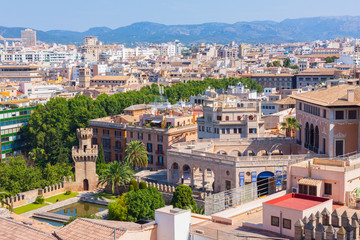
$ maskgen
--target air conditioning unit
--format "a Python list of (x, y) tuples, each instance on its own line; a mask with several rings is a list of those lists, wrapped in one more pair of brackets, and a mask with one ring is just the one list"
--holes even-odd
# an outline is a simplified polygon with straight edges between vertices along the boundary
[(292, 193), (297, 193), (297, 187), (292, 187)]

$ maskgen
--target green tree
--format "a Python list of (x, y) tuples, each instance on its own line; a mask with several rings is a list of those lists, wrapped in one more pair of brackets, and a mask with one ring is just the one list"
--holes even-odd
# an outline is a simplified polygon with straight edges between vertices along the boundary
[(127, 143), (127, 146), (125, 152), (125, 161), (126, 161), (135, 168), (140, 167), (147, 167), (148, 161), (148, 155), (147, 157), (148, 152), (146, 151), (144, 143), (139, 141), (132, 141), (129, 143)]
[(100, 175), (102, 171), (106, 168), (105, 158), (102, 143), (99, 148), (98, 155), (96, 163), (96, 172), (99, 176)]
[(278, 61), (273, 61), (272, 64), (274, 67), (280, 67), (281, 65), (280, 61), (276, 60)]
[(108, 207), (109, 211), (109, 219), (111, 220), (128, 221), (135, 222), (139, 220), (154, 219), (155, 217), (155, 209), (157, 209), (166, 206), (161, 193), (154, 187), (150, 187), (146, 189), (141, 189), (137, 191), (132, 191), (125, 193), (119, 198), (114, 202), (110, 203)]
[(127, 203), (126, 194), (123, 194), (122, 196), (116, 199), (116, 201), (108, 203), (108, 207), (109, 218), (110, 220), (127, 221)]
[(302, 127), (301, 126), (296, 119), (297, 118), (288, 118), (287, 117), (286, 122), (281, 123), (281, 125), (280, 129), (286, 131), (286, 136), (289, 137), (294, 137), (295, 135), (296, 130), (298, 130)]
[(283, 67), (285, 67), (289, 68), (290, 66), (291, 61), (290, 58), (286, 58), (283, 62)]
[(176, 188), (172, 198), (171, 203), (172, 204), (174, 208), (188, 209), (190, 207), (193, 209), (197, 208), (195, 206), (196, 204), (194, 200), (193, 195), (192, 189), (188, 186), (184, 185), (178, 185)]
[(44, 149), (39, 148), (35, 148), (34, 150), (33, 148), (31, 152), (29, 152), (29, 157), (32, 164), (41, 167), (45, 167), (48, 158), (46, 154)]
[(106, 184), (111, 186), (112, 191), (113, 195), (115, 192), (115, 188), (121, 184), (125, 184), (129, 182), (132, 178), (134, 173), (130, 166), (127, 162), (110, 162), (110, 163), (106, 165), (106, 167), (100, 174), (99, 179), (98, 186), (103, 186)]
[(267, 67), (272, 67), (273, 66), (271, 62), (268, 62), (267, 65)]
[(139, 189), (146, 189), (147, 187), (146, 182), (142, 181), (141, 181), (139, 185)]

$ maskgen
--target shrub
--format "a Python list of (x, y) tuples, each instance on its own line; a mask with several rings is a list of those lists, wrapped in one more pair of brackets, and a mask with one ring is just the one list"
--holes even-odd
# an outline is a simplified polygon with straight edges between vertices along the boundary
[(145, 189), (141, 189), (137, 191), (129, 191), (128, 193), (124, 194), (118, 199), (115, 202), (109, 203), (108, 207), (109, 211), (109, 220), (128, 221), (135, 222), (139, 220), (155, 219), (155, 209), (157, 209), (166, 206), (161, 193), (154, 187), (150, 187)]
[(195, 204), (195, 202), (192, 194), (193, 194), (192, 190), (189, 186), (183, 185), (178, 185), (176, 189), (172, 198), (171, 203), (172, 204), (174, 208), (188, 209), (191, 205), (192, 209), (195, 209), (196, 202)]
[(139, 183), (134, 179), (130, 181), (130, 187), (132, 185), (133, 186), (135, 191), (139, 190)]
[(121, 197), (117, 198), (115, 202), (110, 202), (108, 205), (109, 219), (114, 220), (123, 221), (127, 221), (127, 213), (128, 213), (127, 209), (126, 194), (123, 194)]
[(133, 185), (130, 185), (129, 187), (129, 191), (134, 191), (135, 190)]
[(70, 192), (72, 191), (68, 190), (63, 194), (66, 195), (70, 195), (72, 193)]
[(38, 195), (35, 201), (36, 204), (43, 204), (45, 201), (44, 197), (42, 195)]
[(139, 185), (139, 189), (147, 189), (147, 186), (145, 182), (143, 181), (141, 181)]

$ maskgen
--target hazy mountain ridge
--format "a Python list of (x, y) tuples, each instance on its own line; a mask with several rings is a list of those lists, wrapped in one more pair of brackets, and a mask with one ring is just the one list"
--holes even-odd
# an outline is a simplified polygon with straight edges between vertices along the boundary
[[(54, 30), (46, 31), (36, 30), (38, 39), (47, 43), (55, 42), (67, 44), (73, 43), (78, 44), (82, 42), (83, 37), (89, 35), (98, 36), (100, 40), (106, 43), (123, 43), (146, 42), (160, 43), (170, 41), (177, 39), (185, 43), (197, 43), (204, 42), (227, 43), (230, 41), (254, 43), (275, 43), (305, 41), (332, 39), (338, 37), (360, 37), (360, 16), (343, 16), (339, 17), (322, 17), (291, 19), (286, 19), (280, 22), (268, 21), (238, 22), (233, 24), (221, 23), (209, 23), (189, 25), (170, 25), (148, 22), (140, 22), (114, 29), (103, 27), (94, 27), (84, 32), (80, 32), (63, 30)], [(4, 27), (0, 26), (0, 35), (7, 38), (20, 37), (20, 31), (26, 28), (12, 27)]]

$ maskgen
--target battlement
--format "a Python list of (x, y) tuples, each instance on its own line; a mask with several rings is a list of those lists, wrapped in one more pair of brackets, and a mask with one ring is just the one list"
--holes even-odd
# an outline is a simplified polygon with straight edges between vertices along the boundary
[(93, 132), (92, 128), (80, 128), (78, 129), (77, 130), (77, 138), (80, 140), (84, 140), (91, 139), (93, 135)]
[(98, 147), (97, 145), (93, 145), (91, 146), (87, 146), (85, 150), (84, 148), (77, 146), (73, 146), (72, 151), (72, 157), (75, 162), (88, 161), (96, 161), (98, 154)]

